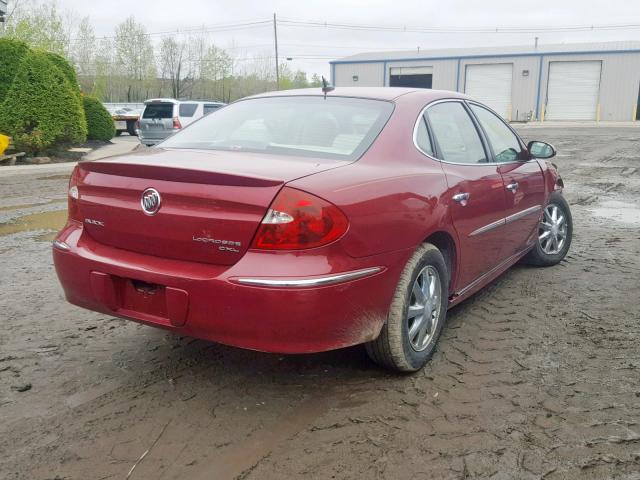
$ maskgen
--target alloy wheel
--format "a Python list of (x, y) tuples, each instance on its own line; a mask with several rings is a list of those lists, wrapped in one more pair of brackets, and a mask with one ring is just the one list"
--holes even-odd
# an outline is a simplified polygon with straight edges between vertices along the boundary
[(548, 205), (544, 210), (542, 219), (539, 226), (538, 241), (544, 253), (550, 255), (555, 255), (561, 252), (567, 237), (567, 224), (565, 216), (560, 207), (553, 203)]
[(424, 351), (434, 337), (440, 317), (441, 309), (441, 286), (440, 277), (437, 270), (430, 265), (423, 268), (416, 278), (412, 287), (410, 302), (407, 312), (407, 322), (408, 336), (411, 347), (416, 351)]

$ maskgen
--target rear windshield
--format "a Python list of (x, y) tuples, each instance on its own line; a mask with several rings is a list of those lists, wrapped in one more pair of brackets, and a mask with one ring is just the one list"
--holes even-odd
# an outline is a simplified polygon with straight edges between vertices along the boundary
[(179, 116), (184, 117), (192, 117), (195, 113), (197, 109), (198, 105), (199, 104), (190, 104), (186, 103), (184, 104), (180, 104), (179, 109)]
[(153, 103), (151, 104), (147, 104), (143, 114), (143, 118), (148, 119), (154, 119), (173, 118), (173, 104), (169, 103)]
[(346, 160), (356, 159), (368, 148), (383, 128), (393, 110), (393, 104), (385, 101), (339, 97), (293, 96), (251, 99), (237, 102), (222, 109), (214, 115), (207, 116), (174, 135), (160, 145), (165, 148), (203, 149), (260, 152), (297, 156), (318, 157)]

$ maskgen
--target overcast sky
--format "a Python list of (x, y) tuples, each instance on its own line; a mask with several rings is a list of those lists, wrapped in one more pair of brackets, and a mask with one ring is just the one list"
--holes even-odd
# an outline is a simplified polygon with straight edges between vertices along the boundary
[[(151, 32), (269, 19), (275, 11), (279, 18), (340, 23), (416, 27), (461, 28), (566, 26), (640, 23), (640, 0), (634, 0), (438, 0), (374, 0), (360, 1), (338, 0), (231, 0), (222, 1), (199, 0), (57, 0), (61, 9), (71, 9), (76, 19), (89, 15), (98, 35), (111, 35), (115, 26), (132, 14)], [(290, 63), (292, 68), (329, 75), (328, 57), (335, 59), (363, 51), (424, 49), (435, 48), (533, 44), (535, 36), (540, 37), (539, 44), (627, 40), (640, 40), (640, 28), (598, 31), (523, 33), (424, 33), (361, 31), (279, 25), (280, 57), (293, 57)], [(273, 30), (271, 25), (261, 25), (254, 28), (209, 34), (212, 41), (224, 47), (233, 46), (233, 53), (239, 57), (272, 53)]]

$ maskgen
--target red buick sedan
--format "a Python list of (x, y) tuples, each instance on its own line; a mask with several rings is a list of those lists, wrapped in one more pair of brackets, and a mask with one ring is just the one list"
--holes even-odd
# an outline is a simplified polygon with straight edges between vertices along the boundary
[(69, 220), (52, 245), (55, 267), (69, 302), (82, 307), (168, 329), (183, 334), (250, 349), (286, 353), (318, 352), (363, 343), (374, 362), (401, 371), (416, 371), (429, 360), (445, 322), (447, 309), (469, 297), (522, 258), (538, 266), (560, 263), (569, 249), (572, 233), (571, 210), (562, 195), (563, 183), (550, 159), (556, 151), (543, 141), (526, 144), (493, 110), (459, 93), (432, 90), (389, 88), (339, 88), (326, 94), (319, 89), (274, 92), (238, 101), (180, 131), (155, 148), (94, 162), (82, 162), (74, 169), (69, 186)]

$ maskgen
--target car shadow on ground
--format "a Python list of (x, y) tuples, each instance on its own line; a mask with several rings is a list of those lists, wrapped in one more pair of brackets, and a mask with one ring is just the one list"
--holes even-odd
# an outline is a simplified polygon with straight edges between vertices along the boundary
[[(216, 370), (221, 368), (225, 375), (245, 377), (247, 380), (261, 378), (268, 373), (272, 380), (289, 382), (291, 377), (309, 377), (330, 372), (333, 380), (339, 383), (340, 379), (349, 382), (362, 378), (382, 378), (398, 375), (373, 363), (368, 357), (363, 345), (325, 352), (304, 354), (278, 354), (252, 351), (188, 337), (182, 337), (171, 333), (142, 326), (146, 331), (146, 362), (151, 362), (159, 369), (170, 371), (183, 368), (189, 368), (193, 374), (200, 373), (205, 375), (208, 369)], [(517, 275), (519, 271), (536, 268), (523, 264), (517, 264), (473, 296), (448, 311), (446, 323), (436, 352), (447, 348), (448, 331), (463, 326), (466, 316), (471, 314), (485, 296), (499, 294), (499, 289), (508, 288), (513, 275)], [(132, 342), (130, 351), (120, 352), (124, 357), (140, 359), (140, 345)]]

